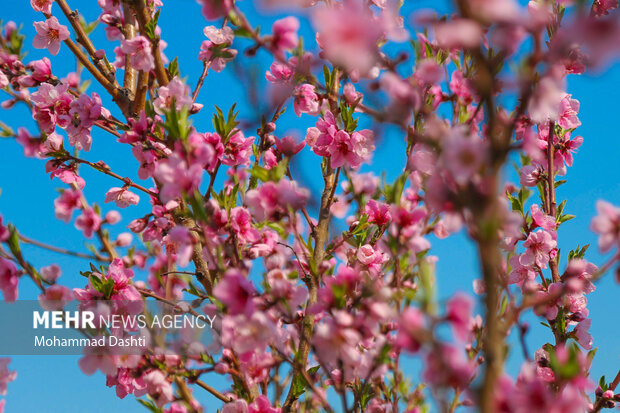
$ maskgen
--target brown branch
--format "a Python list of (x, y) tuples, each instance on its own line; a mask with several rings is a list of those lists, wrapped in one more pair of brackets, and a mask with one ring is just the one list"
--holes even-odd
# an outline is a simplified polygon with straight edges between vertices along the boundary
[(139, 71), (135, 96), (131, 110), (132, 114), (139, 115), (141, 111), (143, 111), (145, 107), (148, 91), (149, 73), (147, 72)]
[(91, 255), (73, 251), (51, 245), (44, 243), (38, 241), (25, 236), (19, 233), (19, 237), (22, 242), (45, 249), (62, 254), (91, 260), (106, 262), (111, 261), (107, 258), (103, 257), (99, 255)]
[[(554, 132), (555, 122), (551, 121), (549, 124), (548, 138), (547, 153), (547, 187), (548, 195), (547, 197), (549, 210), (547, 212), (555, 221), (556, 217), (555, 183), (554, 158)], [(554, 257), (549, 261), (549, 265), (552, 275), (553, 282), (559, 282), (560, 279), (557, 261)]]
[(318, 298), (318, 290), (320, 278), (320, 266), (325, 256), (325, 249), (328, 239), (329, 233), (330, 211), (333, 189), (337, 184), (335, 177), (335, 172), (328, 163), (324, 176), (325, 185), (321, 198), (321, 204), (318, 222), (314, 229), (315, 242), (312, 260), (313, 262), (312, 275), (305, 280), (310, 294), (306, 304), (306, 311), (302, 323), (302, 329), (300, 337), (298, 350), (296, 354), (294, 367), (295, 371), (283, 408), (283, 412), (286, 413), (293, 411), (293, 406), (297, 398), (294, 390), (293, 385), (298, 377), (303, 377), (306, 368), (307, 360), (310, 350), (310, 339), (313, 333), (315, 321), (314, 315), (308, 313), (308, 309), (316, 303)]
[(195, 383), (196, 384), (200, 387), (206, 390), (222, 401), (226, 403), (230, 402), (233, 400), (232, 399), (224, 395), (220, 392), (209, 385), (200, 380), (196, 380)]
[(71, 39), (64, 40), (64, 42), (76, 57), (81, 64), (92, 74), (96, 81), (102, 85), (111, 96), (113, 101), (117, 104), (125, 116), (128, 116), (129, 102), (128, 96), (122, 92), (120, 88), (115, 84), (109, 81), (90, 61), (87, 57)]
[(155, 197), (159, 196), (154, 192), (147, 189), (140, 185), (135, 183), (128, 178), (127, 177), (123, 177), (111, 171), (107, 165), (99, 165), (95, 163), (88, 161), (69, 155), (67, 155), (66, 158), (73, 161), (78, 163), (87, 165), (98, 171), (115, 178), (124, 182), (125, 185), (129, 186), (146, 193), (151, 196)]
[[(136, 90), (136, 71), (130, 63), (130, 55), (125, 56), (124, 76), (123, 87), (135, 96)], [(130, 8), (127, 4), (123, 3), (123, 12), (125, 21), (124, 32), (125, 39), (129, 40), (135, 38), (135, 17)]]
[(150, 40), (151, 44), (151, 52), (154, 59), (155, 69), (155, 75), (160, 86), (165, 86), (169, 83), (168, 74), (163, 63), (160, 50), (159, 49), (160, 37), (156, 34), (152, 39), (147, 35), (145, 29), (147, 25), (151, 20), (150, 13), (145, 3), (145, 0), (134, 0), (132, 6), (136, 13), (136, 17), (139, 26), (140, 34)]
[(118, 86), (116, 80), (114, 72), (112, 72), (102, 60), (96, 56), (96, 49), (86, 33), (78, 17), (79, 15), (77, 11), (78, 10), (72, 11), (65, 0), (56, 0), (63, 13), (69, 21), (76, 34), (77, 40), (85, 49), (99, 71), (102, 74), (106, 77), (106, 79), (116, 86)]
[(202, 87), (205, 79), (208, 74), (211, 63), (211, 61), (204, 60), (203, 65), (203, 70), (201, 75), (198, 81), (195, 89), (192, 95), (192, 99), (194, 103), (195, 102)]

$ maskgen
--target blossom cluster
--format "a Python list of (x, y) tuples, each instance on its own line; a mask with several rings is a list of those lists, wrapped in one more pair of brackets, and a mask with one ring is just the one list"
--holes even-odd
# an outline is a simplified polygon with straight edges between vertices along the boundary
[[(62, 185), (53, 206), (56, 218), (72, 225), (92, 244), (87, 252), (76, 252), (30, 239), (0, 217), (0, 291), (7, 302), (23, 298), (18, 287), (29, 280), (40, 290), (39, 301), (47, 309), (61, 308), (74, 299), (87, 307), (107, 299), (119, 304), (108, 311), (135, 314), (145, 311), (144, 300), (188, 301), (181, 311), (199, 310), (221, 317), (213, 349), (182, 340), (172, 343), (154, 341), (150, 350), (138, 355), (99, 354), (86, 349), (78, 364), (85, 375), (101, 372), (118, 397), (136, 396), (150, 411), (173, 413), (208, 411), (195, 394), (204, 391), (219, 399), (222, 413), (293, 412), (297, 411), (394, 412), (450, 411), (473, 406), (484, 412), (595, 412), (615, 406), (620, 379), (592, 381), (590, 366), (595, 354), (587, 299), (602, 276), (617, 267), (620, 256), (620, 208), (600, 199), (590, 226), (607, 261), (595, 264), (586, 246), (559, 249), (562, 225), (574, 218), (556, 192), (587, 140), (579, 135), (581, 102), (567, 91), (567, 77), (605, 68), (620, 52), (618, 0), (572, 1), (531, 0), (525, 8), (515, 0), (458, 0), (451, 15), (409, 10), (402, 2), (388, 0), (266, 1), (270, 7), (301, 6), (297, 14), (278, 19), (261, 32), (244, 13), (245, 1), (198, 0), (205, 23), (197, 56), (203, 70), (193, 89), (176, 61), (163, 53), (179, 46), (166, 43), (159, 22), (162, 0), (98, 0), (98, 19), (110, 45), (97, 49), (89, 35), (95, 26), (80, 20), (64, 0), (30, 0), (43, 20), (34, 22), (37, 36), (27, 41), (12, 21), (0, 32), (0, 88), (10, 96), (1, 106), (26, 105), (38, 130), (34, 133), (0, 123), (3, 136), (17, 140), (26, 156), (41, 159), (53, 183)], [(477, 249), (480, 269), (471, 294), (460, 292), (439, 300), (436, 277), (442, 258), (433, 254), (432, 243), (463, 231)], [(201, 90), (204, 83), (221, 72), (233, 77), (255, 97), (254, 85), (264, 85), (255, 114), (235, 105), (223, 110)], [(91, 261), (75, 282), (52, 262), (41, 267), (22, 246), (28, 244)], [(388, 128), (404, 142), (389, 160), (400, 174), (390, 183), (373, 168), (373, 154), (385, 141)], [(102, 145), (123, 149), (135, 159), (135, 177), (119, 176), (105, 161), (88, 161)], [(29, 62), (23, 49), (29, 44), (53, 55), (73, 53), (84, 69), (60, 78), (47, 57)], [(533, 354), (526, 349), (527, 317), (534, 315), (548, 329)], [(504, 366), (509, 348), (520, 348), (524, 355), (519, 373), (513, 378)], [(114, 184), (99, 189), (84, 179), (85, 167), (107, 176)], [(0, 395), (16, 376), (0, 358)], [(264, 78), (247, 81), (246, 59), (264, 68)], [(519, 184), (501, 181), (512, 162), (517, 164)], [(296, 125), (309, 122), (299, 133), (285, 129), (287, 116)], [(212, 128), (193, 127), (192, 120), (212, 118)], [(411, 375), (411, 359), (421, 361), (421, 374)], [(310, 183), (300, 179), (300, 169), (312, 176)], [(87, 75), (97, 91), (87, 93)], [(522, 336), (519, 343), (508, 338), (516, 331)], [(301, 36), (310, 25), (312, 36)]]

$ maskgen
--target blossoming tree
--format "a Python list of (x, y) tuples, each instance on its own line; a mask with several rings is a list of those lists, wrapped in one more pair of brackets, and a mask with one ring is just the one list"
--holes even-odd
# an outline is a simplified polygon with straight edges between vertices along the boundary
[[(89, 251), (72, 251), (28, 238), (7, 220), (0, 221), (0, 287), (5, 301), (17, 301), (21, 284), (32, 282), (40, 289), (39, 300), (158, 300), (169, 304), (182, 299), (222, 317), (216, 331), (221, 349), (177, 356), (160, 347), (135, 357), (84, 355), (79, 364), (86, 375), (100, 370), (119, 397), (136, 396), (150, 411), (171, 413), (215, 411), (197, 402), (195, 392), (210, 392), (222, 412), (339, 411), (343, 412), (454, 411), (474, 406), (482, 412), (595, 412), (614, 407), (620, 376), (610, 365), (612, 381), (588, 376), (593, 356), (587, 298), (603, 275), (617, 269), (620, 241), (620, 208), (601, 200), (591, 224), (607, 261), (590, 263), (586, 246), (559, 252), (557, 231), (572, 217), (555, 194), (584, 139), (579, 135), (579, 101), (566, 92), (566, 78), (605, 66), (620, 50), (618, 0), (534, 0), (524, 7), (514, 0), (456, 0), (452, 15), (423, 12), (405, 16), (402, 0), (264, 0), (270, 7), (299, 6), (294, 16), (277, 19), (270, 28), (258, 29), (242, 11), (249, 1), (201, 0), (205, 39), (197, 55), (204, 68), (199, 79), (188, 82), (181, 77), (178, 61), (166, 59), (165, 51), (184, 46), (165, 42), (157, 19), (166, 9), (160, 0), (99, 0), (100, 17), (109, 45), (95, 44), (90, 35), (94, 27), (64, 0), (31, 0), (32, 8), (40, 14), (35, 37), (27, 40), (12, 21), (4, 25), (0, 38), (0, 88), (10, 96), (1, 106), (27, 105), (38, 128), (36, 132), (1, 122), (3, 136), (18, 140), (26, 156), (40, 158), (60, 193), (53, 206), (57, 218), (73, 225), (97, 245)], [(240, 61), (255, 59), (259, 51), (271, 59), (264, 76), (269, 85), (269, 111), (254, 119), (241, 119), (233, 107), (222, 110), (200, 92), (204, 82)], [(474, 285), (481, 304), (476, 315), (475, 297), (459, 292), (444, 303), (437, 300), (430, 237), (445, 238), (463, 229), (476, 245), (482, 276)], [(359, 169), (372, 161), (376, 135), (384, 124), (398, 130), (407, 148), (392, 155), (403, 171), (390, 183)], [(35, 268), (19, 245), (34, 244), (84, 261), (84, 288), (67, 289), (58, 264)], [(518, 376), (510, 377), (504, 367), (508, 348), (521, 346), (507, 339), (511, 331), (528, 333), (523, 318), (532, 313), (546, 326), (548, 336), (532, 354), (522, 342), (523, 364)], [(134, 154), (137, 168), (134, 177), (121, 176), (102, 161), (89, 160), (93, 139), (113, 139), (104, 143)], [(112, 239), (109, 229), (121, 222), (118, 211), (89, 202), (89, 193), (99, 193), (129, 216), (140, 202), (152, 205), (145, 216), (133, 216), (127, 231)], [(301, 151), (311, 151), (317, 162), (311, 176), (323, 186), (315, 195), (294, 178), (292, 165)], [(55, 73), (48, 58), (27, 60), (25, 50), (28, 46), (77, 59), (78, 73)], [(301, 142), (278, 129), (280, 117), (290, 106), (301, 122), (312, 121)], [(80, 172), (89, 167), (117, 182), (113, 187), (91, 188)], [(0, 395), (16, 377), (5, 357), (0, 360)], [(518, 165), (520, 185), (506, 184), (502, 179), (512, 160)], [(302, 43), (299, 18), (308, 18), (314, 33)], [(214, 120), (210, 130), (193, 128), (192, 120), (205, 116)], [(422, 361), (422, 375), (411, 375), (406, 363)]]

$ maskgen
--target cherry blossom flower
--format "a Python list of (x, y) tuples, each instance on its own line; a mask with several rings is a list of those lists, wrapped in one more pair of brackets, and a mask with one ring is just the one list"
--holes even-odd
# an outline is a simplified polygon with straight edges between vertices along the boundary
[(54, 200), (54, 204), (55, 212), (56, 217), (67, 222), (69, 222), (72, 216), (73, 210), (81, 208), (81, 191), (68, 188), (63, 191), (59, 197)]
[(91, 238), (94, 232), (99, 229), (102, 221), (99, 215), (91, 208), (85, 208), (75, 222), (75, 227), (83, 232), (84, 236), (87, 238)]
[(230, 27), (226, 26), (221, 29), (218, 29), (214, 26), (207, 26), (203, 31), (209, 40), (204, 41), (201, 46), (199, 56), (199, 60), (206, 60), (211, 62), (211, 67), (215, 72), (220, 72), (225, 68), (226, 64), (234, 59), (237, 54), (237, 50), (229, 48), (228, 46), (232, 45), (234, 37), (233, 31)]
[(197, 0), (198, 3), (202, 5), (202, 13), (206, 20), (215, 20), (221, 17), (226, 16), (233, 6), (233, 0)]
[(14, 264), (10, 261), (4, 258), (0, 258), (0, 290), (2, 291), (3, 295), (5, 301), (10, 302), (17, 300), (18, 294), (18, 285), (19, 277), (17, 269)]
[(106, 194), (105, 201), (106, 203), (114, 201), (119, 208), (125, 208), (131, 205), (137, 205), (139, 201), (139, 196), (133, 193), (126, 188), (114, 187), (110, 188)]
[(538, 226), (544, 229), (549, 230), (556, 230), (556, 225), (555, 218), (551, 216), (546, 214), (541, 210), (537, 204), (533, 204), (530, 208), (530, 212), (532, 216), (534, 223)]
[(615, 246), (620, 248), (620, 208), (602, 200), (598, 200), (596, 204), (598, 215), (591, 220), (591, 230), (599, 235), (598, 243), (600, 251), (604, 253), (609, 251)]
[(581, 125), (581, 123), (578, 118), (577, 115), (579, 111), (580, 104), (578, 100), (570, 98), (572, 96), (568, 94), (561, 100), (561, 111), (560, 116), (558, 120), (558, 124), (565, 129), (572, 129), (576, 128)]
[(17, 371), (11, 371), (8, 369), (8, 365), (11, 361), (11, 359), (3, 356), (0, 360), (0, 395), (6, 395), (7, 391), (7, 384), (13, 381), (17, 378)]
[(549, 231), (542, 229), (530, 233), (527, 239), (523, 245), (526, 249), (525, 253), (520, 256), (520, 263), (525, 266), (531, 266), (536, 265), (542, 269), (547, 268), (547, 264), (549, 261), (551, 252), (556, 248), (557, 243), (553, 234)]
[(69, 31), (66, 26), (60, 24), (56, 18), (53, 16), (42, 22), (35, 22), (34, 25), (37, 33), (33, 40), (33, 46), (38, 49), (48, 49), (52, 55), (57, 55), (60, 49), (60, 42), (69, 39), (70, 35)]
[(278, 55), (283, 56), (285, 51), (296, 48), (298, 44), (298, 36), (297, 32), (299, 28), (299, 21), (296, 17), (290, 16), (275, 21), (272, 26), (272, 33), (271, 46), (275, 54)]
[(154, 174), (155, 178), (163, 185), (159, 193), (161, 198), (164, 202), (168, 202), (180, 196), (184, 193), (191, 193), (198, 188), (202, 180), (203, 170), (201, 164), (194, 164), (188, 165), (186, 161), (182, 159), (178, 154), (174, 153), (167, 160), (163, 160), (156, 164)]
[(137, 70), (148, 72), (154, 68), (154, 59), (151, 52), (151, 43), (146, 37), (139, 35), (131, 39), (122, 39), (120, 49), (125, 55), (129, 55), (129, 59), (131, 66)]
[(459, 48), (472, 48), (477, 47), (481, 40), (483, 32), (479, 24), (472, 20), (466, 19), (456, 19), (436, 24), (434, 28), (436, 39), (440, 47), (448, 49)]
[(294, 96), (294, 109), (297, 116), (301, 116), (302, 112), (314, 116), (316, 116), (319, 112), (320, 100), (315, 91), (315, 86), (308, 84), (303, 84), (296, 87), (293, 94)]
[(169, 83), (167, 86), (163, 86), (158, 89), (158, 96), (153, 103), (156, 112), (161, 115), (164, 115), (166, 111), (170, 110), (173, 100), (175, 103), (175, 107), (177, 111), (181, 111), (183, 107), (191, 108), (193, 102), (189, 94), (189, 87), (182, 82), (176, 75)]
[(369, 223), (373, 223), (379, 226), (385, 226), (392, 220), (392, 216), (390, 212), (390, 208), (387, 204), (375, 201), (374, 199), (370, 199), (365, 206), (364, 211), (368, 217)]
[(316, 9), (312, 17), (312, 21), (317, 29), (317, 41), (329, 60), (344, 67), (350, 71), (356, 71), (362, 76), (368, 76), (376, 63), (378, 54), (377, 49), (377, 44), (383, 32), (380, 22), (373, 19), (372, 15), (357, 2), (347, 2), (341, 7)]
[(159, 370), (152, 370), (141, 377), (145, 384), (147, 392), (154, 400), (156, 404), (160, 408), (174, 400), (173, 390), (170, 382), (167, 380), (165, 375)]
[(450, 325), (455, 336), (462, 341), (468, 341), (468, 338), (471, 332), (470, 327), (472, 319), (473, 319), (471, 314), (474, 306), (473, 300), (469, 296), (459, 293), (449, 299), (446, 305), (446, 318)]
[(53, 2), (53, 0), (31, 0), (30, 3), (32, 7), (35, 11), (44, 13), (45, 14), (51, 14), (51, 10)]
[(592, 12), (597, 16), (601, 16), (608, 15), (610, 11), (615, 9), (619, 7), (619, 0), (595, 0), (592, 6)]
[(59, 278), (61, 274), (61, 270), (59, 266), (56, 264), (51, 264), (53, 265), (46, 266), (41, 268), (40, 270), (41, 278), (47, 282), (51, 284), (55, 283), (58, 278)]

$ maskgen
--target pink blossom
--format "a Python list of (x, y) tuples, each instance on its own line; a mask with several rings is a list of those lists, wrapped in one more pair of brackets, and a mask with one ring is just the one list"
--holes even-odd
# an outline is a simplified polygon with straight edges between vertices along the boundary
[(425, 369), (423, 373), (424, 380), (434, 385), (454, 387), (455, 388), (464, 388), (470, 381), (475, 369), (474, 363), (466, 357), (463, 351), (458, 347), (446, 344), (442, 344), (439, 351), (433, 351), (428, 353), (426, 359)]
[(231, 209), (229, 222), (232, 228), (235, 232), (241, 244), (255, 242), (259, 237), (258, 231), (252, 227), (252, 218), (248, 210), (242, 207), (238, 207)]
[(245, 165), (249, 164), (252, 151), (252, 144), (255, 138), (251, 137), (245, 137), (241, 131), (236, 131), (228, 140), (225, 145), (225, 150), (222, 156), (221, 161), (224, 165), (233, 166)]
[(151, 52), (151, 43), (146, 37), (139, 35), (131, 39), (122, 38), (120, 49), (125, 55), (129, 55), (129, 61), (132, 67), (137, 70), (148, 72), (154, 68), (154, 59)]
[(51, 284), (55, 283), (58, 278), (59, 278), (61, 274), (61, 270), (59, 266), (56, 264), (51, 264), (53, 265), (46, 266), (41, 268), (40, 270), (41, 278), (45, 281)]
[(42, 22), (33, 22), (37, 33), (33, 40), (33, 46), (38, 49), (43, 49), (47, 48), (52, 55), (57, 55), (60, 49), (60, 42), (69, 39), (70, 35), (69, 31), (66, 26), (60, 24), (56, 18), (53, 16)]
[(299, 21), (296, 17), (291, 16), (275, 21), (272, 26), (272, 34), (271, 45), (275, 54), (283, 56), (285, 51), (296, 48), (298, 44), (298, 36), (297, 32), (299, 29)]
[(609, 251), (615, 246), (620, 248), (620, 208), (602, 200), (598, 200), (596, 204), (598, 215), (592, 219), (590, 229), (599, 235), (598, 243), (600, 251), (604, 253)]
[(471, 331), (470, 326), (472, 319), (472, 311), (474, 307), (474, 303), (470, 296), (460, 293), (458, 293), (449, 299), (446, 305), (446, 320), (449, 322), (455, 337), (462, 341), (468, 341)]
[(308, 84), (303, 84), (296, 87), (293, 94), (294, 96), (294, 110), (297, 116), (301, 116), (301, 113), (306, 113), (315, 117), (319, 112), (319, 108), (320, 100), (315, 91), (315, 86)]
[(148, 393), (154, 400), (156, 404), (160, 408), (174, 400), (173, 390), (170, 382), (166, 378), (163, 372), (159, 370), (152, 370), (141, 377), (144, 382)]
[(40, 304), (43, 309), (51, 311), (58, 310), (62, 310), (69, 301), (73, 300), (73, 295), (72, 291), (68, 288), (64, 286), (58, 285), (53, 285), (46, 288), (45, 292), (39, 295), (38, 300)]
[(286, 179), (282, 179), (276, 183), (272, 182), (267, 182), (255, 189), (250, 190), (246, 193), (245, 202), (252, 211), (253, 215), (257, 220), (262, 221), (271, 219), (276, 220), (281, 216), (287, 214), (290, 210), (295, 211), (304, 207), (309, 197), (309, 191), (304, 188), (299, 188), (296, 182)]
[(1, 214), (0, 217), (0, 242), (4, 242), (8, 240), (10, 236), (10, 232), (8, 228), (7, 227), (3, 225), (3, 218)]
[(0, 360), (0, 395), (7, 395), (7, 384), (13, 381), (17, 378), (17, 371), (11, 371), (8, 369), (8, 365), (11, 361), (11, 358), (2, 357)]
[(237, 54), (237, 50), (228, 48), (233, 42), (234, 36), (232, 29), (230, 27), (226, 26), (221, 29), (218, 29), (214, 26), (207, 26), (203, 31), (209, 40), (202, 42), (201, 49), (199, 55), (199, 60), (206, 60), (211, 62), (211, 68), (217, 72), (221, 72), (225, 67), (228, 62), (233, 60)]
[(249, 315), (241, 314), (233, 316), (224, 316), (222, 320), (222, 344), (227, 347), (231, 348), (240, 354), (259, 352), (264, 351), (276, 335), (276, 327), (272, 320), (262, 311), (254, 311)]
[(63, 191), (59, 197), (54, 200), (54, 204), (55, 214), (57, 218), (66, 221), (64, 222), (69, 222), (71, 218), (74, 209), (79, 209), (81, 206), (81, 191), (76, 189), (68, 188)]
[(581, 125), (581, 123), (578, 118), (577, 115), (579, 111), (580, 104), (578, 100), (570, 98), (573, 96), (568, 94), (561, 100), (561, 109), (560, 116), (558, 120), (558, 124), (563, 128), (567, 130), (576, 128)]
[(22, 145), (24, 149), (24, 155), (27, 157), (36, 157), (40, 158), (42, 152), (45, 152), (41, 139), (35, 138), (30, 134), (26, 128), (20, 127), (19, 126), (16, 141)]
[(10, 261), (4, 258), (0, 258), (0, 290), (2, 291), (3, 295), (5, 301), (10, 302), (16, 301), (18, 296), (18, 288), (19, 274), (14, 264)]
[(317, 30), (317, 41), (324, 52), (327, 59), (336, 64), (344, 66), (348, 71), (356, 71), (362, 76), (368, 76), (375, 65), (378, 55), (377, 44), (383, 32), (380, 21), (375, 20), (372, 14), (357, 2), (346, 2), (343, 7), (323, 8), (316, 9), (312, 17), (312, 21)]
[(82, 214), (76, 219), (75, 223), (75, 227), (83, 232), (84, 236), (87, 238), (91, 238), (94, 232), (98, 230), (102, 221), (99, 215), (92, 208), (86, 207), (88, 208), (83, 209)]
[(302, 150), (305, 145), (304, 141), (300, 142), (296, 142), (295, 138), (291, 136), (286, 136), (282, 138), (277, 138), (275, 143), (276, 147), (281, 154), (285, 156), (290, 157), (298, 153)]
[(390, 208), (387, 204), (375, 201), (374, 199), (370, 199), (367, 203), (364, 209), (365, 214), (368, 216), (368, 222), (376, 224), (378, 226), (384, 226), (388, 224), (392, 219), (390, 212)]
[(72, 102), (69, 114), (72, 120), (66, 127), (69, 138), (69, 143), (79, 149), (90, 150), (92, 140), (90, 133), (90, 129), (102, 114), (105, 117), (109, 116), (109, 112), (102, 107), (101, 100), (98, 94), (93, 92), (90, 97), (84, 94)]
[(425, 59), (416, 64), (416, 70), (414, 76), (419, 79), (426, 84), (433, 84), (439, 82), (444, 76), (444, 72), (443, 68), (432, 59)]
[(536, 274), (534, 270), (529, 266), (525, 266), (521, 264), (519, 255), (514, 255), (509, 261), (511, 268), (511, 270), (508, 276), (508, 283), (511, 284), (520, 283), (524, 283), (532, 281), (536, 278)]
[(573, 166), (573, 155), (581, 145), (583, 142), (583, 137), (580, 136), (570, 139), (570, 133), (568, 132), (562, 137), (556, 136), (554, 143), (557, 149), (555, 153), (554, 164), (556, 171), (558, 175), (564, 175), (566, 172), (566, 166)]
[(566, 95), (564, 81), (556, 75), (553, 74), (543, 77), (535, 88), (531, 99), (528, 106), (529, 115), (534, 122), (540, 124), (547, 124), (548, 122), (557, 120), (561, 113), (562, 107), (562, 102)]
[(179, 197), (184, 193), (190, 194), (199, 187), (204, 170), (200, 164), (196, 164), (188, 165), (186, 161), (181, 158), (178, 154), (174, 153), (167, 160), (163, 160), (157, 163), (154, 173), (155, 178), (163, 185), (160, 191), (160, 197), (163, 202), (168, 202)]
[(578, 343), (586, 350), (591, 350), (592, 348), (593, 339), (589, 331), (591, 325), (592, 319), (586, 319), (578, 323), (574, 330), (574, 333)]
[(555, 218), (551, 216), (546, 214), (541, 210), (537, 204), (533, 204), (530, 208), (531, 215), (535, 224), (540, 227), (547, 230), (556, 230), (556, 225)]
[(464, 77), (463, 73), (459, 70), (455, 70), (452, 74), (450, 83), (449, 85), (450, 89), (453, 93), (467, 102), (471, 101), (474, 95), (474, 90), (470, 80)]
[(176, 253), (176, 262), (181, 267), (187, 266), (193, 252), (193, 239), (189, 230), (187, 227), (177, 225), (168, 231), (165, 241), (168, 249), (175, 253)]
[(105, 215), (105, 221), (110, 224), (113, 225), (121, 221), (121, 216), (119, 212), (115, 210), (110, 210), (112, 211), (108, 211)]
[(526, 165), (521, 168), (520, 173), (520, 181), (522, 185), (530, 187), (536, 186), (542, 178), (542, 168), (534, 165)]
[(525, 253), (520, 258), (520, 263), (525, 266), (531, 266), (536, 265), (540, 268), (545, 269), (550, 259), (550, 255), (557, 245), (554, 235), (550, 232), (544, 229), (540, 229), (530, 233), (527, 239), (523, 245), (526, 249)]
[(595, 16), (601, 16), (608, 15), (610, 11), (619, 7), (619, 0), (595, 0), (592, 6), (592, 11)]
[(270, 65), (270, 70), (265, 72), (265, 78), (270, 82), (278, 84), (284, 84), (289, 82), (293, 75), (295, 69), (291, 65), (277, 61), (275, 61)]
[[(43, 59), (33, 61), (29, 63), (27, 67), (32, 70), (31, 78), (38, 82), (44, 82), (48, 80), (52, 77), (51, 64), (50, 60), (46, 57), (41, 58)], [(50, 0), (50, 5), (52, 1)]]
[(221, 413), (248, 413), (248, 405), (246, 401), (242, 399), (238, 400), (237, 400), (226, 403), (222, 408)]
[(139, 196), (135, 194), (130, 191), (125, 187), (122, 188), (118, 187), (113, 187), (108, 190), (105, 197), (105, 201), (106, 203), (114, 201), (119, 208), (125, 208), (131, 205), (137, 205), (139, 201)]
[(343, 88), (343, 95), (347, 102), (351, 105), (355, 105), (362, 102), (363, 98), (363, 93), (356, 91), (355, 86), (351, 83), (346, 83)]
[(268, 398), (268, 397), (264, 395), (260, 395), (250, 404), (248, 409), (248, 413), (280, 413), (282, 409), (278, 408), (272, 407), (271, 403)]
[(183, 107), (191, 108), (193, 103), (192, 99), (189, 95), (189, 87), (183, 83), (183, 81), (176, 75), (168, 84), (167, 86), (163, 86), (158, 89), (158, 96), (153, 103), (155, 110), (158, 114), (163, 115), (170, 110), (174, 99), (176, 111), (181, 111)]
[(202, 5), (202, 13), (206, 20), (215, 20), (220, 18), (226, 16), (233, 6), (234, 0), (197, 0), (198, 3)]
[(32, 7), (35, 11), (44, 13), (45, 14), (51, 14), (51, 10), (53, 2), (53, 0), (31, 0), (30, 3)]
[(460, 184), (465, 184), (476, 174), (484, 163), (488, 156), (486, 142), (475, 136), (466, 135), (466, 130), (459, 128), (455, 128), (450, 131), (449, 135), (445, 137), (445, 141), (442, 154), (442, 163), (445, 169), (450, 171), (456, 182)]
[(472, 20), (466, 19), (454, 19), (447, 22), (437, 23), (434, 27), (436, 39), (440, 47), (448, 49), (459, 48), (463, 48), (467, 49), (477, 47), (482, 39), (483, 31), (479, 24)]

